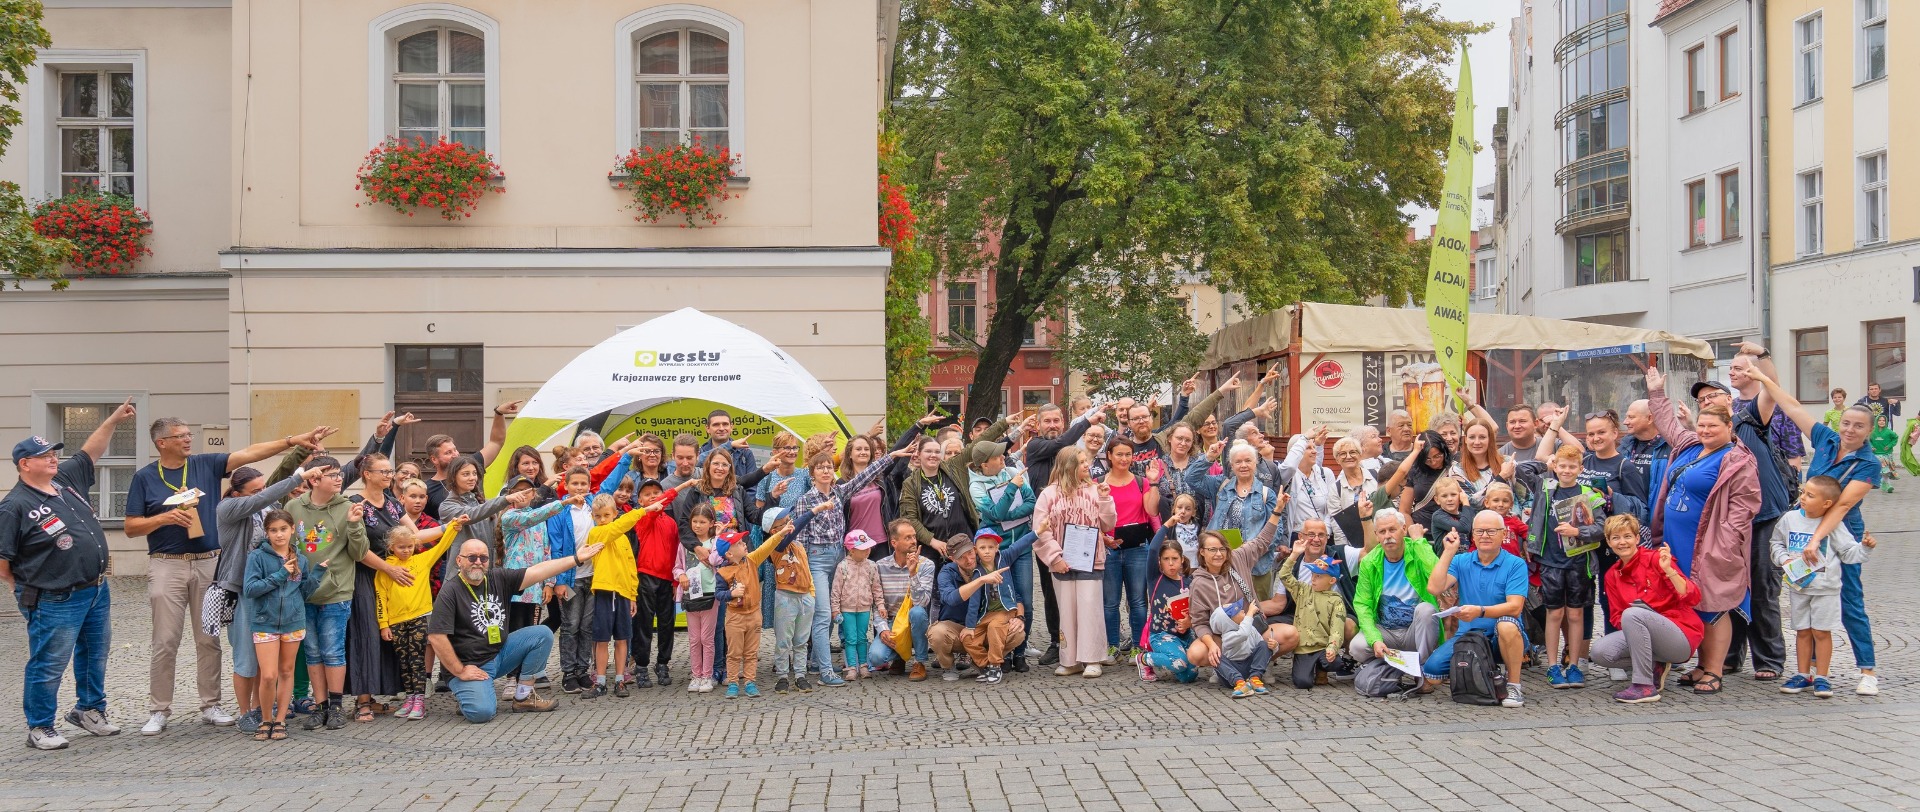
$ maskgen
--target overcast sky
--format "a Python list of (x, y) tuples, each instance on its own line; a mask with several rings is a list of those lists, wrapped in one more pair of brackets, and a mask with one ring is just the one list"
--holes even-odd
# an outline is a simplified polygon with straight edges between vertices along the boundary
[[(1508, 104), (1509, 60), (1508, 32), (1512, 18), (1520, 14), (1521, 0), (1444, 0), (1439, 4), (1449, 18), (1492, 24), (1493, 28), (1470, 39), (1468, 47), (1473, 71), (1475, 107), (1474, 124), (1479, 149), (1476, 154), (1474, 186), (1492, 183), (1494, 176), (1494, 160), (1491, 148), (1492, 130), (1497, 109)], [(1411, 209), (1415, 226), (1423, 236), (1437, 218), (1433, 209)], [(1491, 202), (1476, 201), (1476, 226), (1481, 213), (1491, 216)], [(1457, 74), (1457, 65), (1451, 68)]]

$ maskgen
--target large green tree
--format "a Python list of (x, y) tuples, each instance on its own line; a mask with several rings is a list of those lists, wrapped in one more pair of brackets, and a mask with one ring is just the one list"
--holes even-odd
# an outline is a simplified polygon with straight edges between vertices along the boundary
[[(1243, 293), (1254, 308), (1267, 309), (1300, 299), (1353, 302), (1375, 294), (1405, 297), (1423, 276), (1406, 239), (1404, 207), (1436, 202), (1452, 101), (1446, 66), (1472, 25), (1442, 20), (1437, 8), (1408, 0), (919, 0), (907, 3), (895, 72), (900, 93), (891, 118), (916, 162), (914, 181), (931, 206), (926, 230), (943, 274), (990, 276), (996, 296), (973, 385), (976, 391), (999, 391), (1028, 324), (1039, 314), (1077, 306), (1073, 292), (1095, 292), (1104, 273), (1148, 291), (1164, 291), (1172, 274), (1196, 268), (1212, 283)], [(999, 399), (974, 398), (968, 418), (995, 410)], [(1124, 292), (1089, 297), (1094, 307), (1125, 301)]]
[[(51, 39), (41, 23), (43, 10), (39, 0), (0, 0), (0, 153), (4, 153), (22, 117), (20, 110), (20, 86), (27, 81), (28, 69), (37, 61), (38, 49), (51, 46)], [(17, 185), (9, 182), (0, 182), (0, 273), (10, 278), (0, 279), (0, 289), (9, 282), (17, 289), (22, 279), (52, 279), (56, 288), (65, 288), (67, 283), (60, 275), (61, 265), (70, 248), (64, 241), (44, 239), (32, 229), (30, 210)]]

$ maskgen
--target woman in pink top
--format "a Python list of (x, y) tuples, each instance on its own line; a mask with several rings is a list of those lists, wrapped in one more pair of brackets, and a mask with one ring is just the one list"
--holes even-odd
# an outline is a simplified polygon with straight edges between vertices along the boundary
[(1110, 486), (1092, 479), (1090, 458), (1077, 447), (1062, 448), (1055, 460), (1050, 483), (1037, 500), (1033, 516), (1038, 536), (1034, 553), (1054, 576), (1056, 598), (1060, 604), (1061, 632), (1057, 677), (1081, 673), (1090, 678), (1101, 674), (1101, 660), (1106, 656), (1102, 612), (1102, 583), (1108, 550), (1106, 544), (1095, 541), (1090, 570), (1073, 569), (1065, 555), (1065, 541), (1075, 526), (1092, 528), (1101, 536), (1111, 535), (1116, 523), (1116, 514)]
[[(1105, 449), (1108, 465), (1103, 482), (1111, 493), (1116, 512), (1116, 524), (1111, 538), (1106, 540), (1108, 552), (1103, 583), (1103, 601), (1107, 654), (1103, 662), (1110, 664), (1121, 654), (1132, 650), (1146, 619), (1146, 583), (1151, 565), (1148, 545), (1156, 532), (1159, 513), (1157, 479), (1163, 467), (1149, 465), (1147, 477), (1136, 476), (1131, 470), (1134, 454), (1133, 442), (1117, 432)], [(1134, 628), (1131, 634), (1122, 634), (1119, 609), (1123, 590), (1127, 601), (1128, 617)]]

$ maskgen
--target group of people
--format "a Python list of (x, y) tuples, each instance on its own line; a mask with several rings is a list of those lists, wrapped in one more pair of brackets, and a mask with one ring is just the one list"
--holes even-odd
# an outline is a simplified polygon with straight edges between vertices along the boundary
[[(722, 410), (707, 417), (704, 437), (580, 433), (568, 447), (513, 449), (497, 492), (483, 486), (518, 404), (497, 407), (486, 446), (464, 454), (448, 436), (429, 437), (424, 459), (395, 460), (393, 442), (412, 416), (387, 414), (355, 457), (342, 461), (324, 452), (330, 426), (221, 454), (192, 454), (192, 431), (175, 418), (151, 422), (156, 459), (128, 487), (126, 535), (147, 539), (153, 633), (147, 735), (162, 734), (171, 720), (175, 652), (186, 629), (194, 634), (201, 720), (270, 741), (287, 739), (289, 719), (314, 732), (389, 715), (422, 720), (434, 688), (448, 691), (466, 720), (554, 709), (547, 664), (558, 646), (558, 690), (587, 700), (674, 685), (671, 662), (685, 614), (687, 692), (760, 697), (762, 629), (773, 629), (772, 692), (813, 691), (893, 672), (908, 680), (1000, 682), (1038, 665), (1061, 677), (1095, 678), (1124, 662), (1145, 682), (1213, 680), (1237, 699), (1267, 694), (1268, 665), (1290, 655), (1293, 688), (1350, 682), (1361, 695), (1424, 694), (1449, 685), (1456, 700), (1520, 706), (1522, 668), (1544, 665), (1549, 688), (1577, 688), (1605, 668), (1622, 703), (1658, 701), (1670, 667), (1696, 661), (1678, 681), (1692, 693), (1714, 694), (1749, 655), (1754, 677), (1830, 697), (1831, 631), (1846, 630), (1865, 695), (1878, 690), (1859, 568), (1873, 544), (1858, 506), (1884, 475), (1869, 439), (1879, 411), (1854, 405), (1821, 422), (1777, 386), (1766, 350), (1744, 344), (1726, 383), (1696, 383), (1693, 410), (1669, 400), (1660, 370), (1647, 369), (1647, 399), (1585, 414), (1573, 435), (1565, 408), (1516, 405), (1499, 424), (1463, 390), (1461, 414), (1442, 413), (1417, 434), (1405, 410), (1332, 442), (1325, 427), (1274, 445), (1261, 427), (1277, 407), (1265, 378), (1243, 400), (1236, 375), (1196, 402), (1197, 379), (1182, 384), (1174, 404), (1081, 401), (963, 427), (931, 414), (896, 437), (776, 434), (763, 460)], [(65, 721), (95, 736), (120, 732), (105, 715), (106, 541), (90, 506), (95, 462), (116, 425), (134, 418), (131, 403), (115, 411), (76, 455), (35, 436), (13, 449), (20, 482), (0, 505), (0, 578), (12, 583), (30, 627), (25, 702), (31, 747), (67, 745), (55, 726), (61, 671), (73, 663), (78, 702)], [(1786, 583), (1799, 660), (1787, 675), (1779, 592)], [(231, 650), (237, 717), (221, 707), (222, 629)], [(1047, 646), (1031, 657), (1028, 637), (1044, 622)], [(279, 454), (271, 474), (249, 467)]]

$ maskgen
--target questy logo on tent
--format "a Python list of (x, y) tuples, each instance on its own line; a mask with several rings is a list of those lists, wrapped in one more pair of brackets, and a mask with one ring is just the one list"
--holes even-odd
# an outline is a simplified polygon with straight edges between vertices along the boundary
[(676, 351), (637, 350), (634, 357), (634, 366), (640, 368), (696, 366), (716, 366), (722, 361), (723, 351), (716, 350)]

